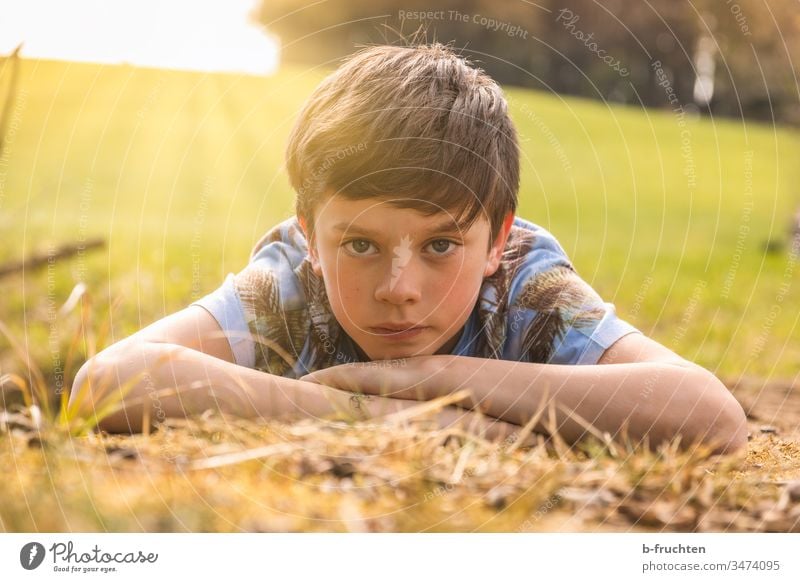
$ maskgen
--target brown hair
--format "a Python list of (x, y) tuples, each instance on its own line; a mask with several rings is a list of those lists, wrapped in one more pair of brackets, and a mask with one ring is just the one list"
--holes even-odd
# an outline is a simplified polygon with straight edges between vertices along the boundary
[(286, 163), (291, 185), (296, 191), (296, 214), (304, 219), (313, 237), (314, 210), (329, 192), (352, 200), (373, 197), (398, 199), (389, 202), (399, 207), (417, 209), (428, 216), (447, 209), (466, 230), (485, 211), (491, 226), (490, 246), (500, 230), (505, 214), (516, 211), (520, 169), (518, 139), (500, 86), (485, 73), (440, 43), (412, 46), (373, 46), (360, 50), (320, 83), (303, 107), (287, 142)]

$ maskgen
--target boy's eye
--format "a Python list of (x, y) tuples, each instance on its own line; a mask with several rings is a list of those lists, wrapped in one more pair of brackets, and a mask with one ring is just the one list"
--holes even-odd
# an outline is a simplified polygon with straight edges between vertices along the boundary
[(456, 244), (455, 242), (450, 240), (444, 239), (440, 239), (435, 241), (434, 241), (429, 245), (434, 252), (434, 254), (445, 255), (452, 251)]
[(367, 252), (372, 245), (373, 244), (364, 239), (355, 239), (345, 243), (345, 247), (349, 246), (353, 253), (357, 255), (361, 255), (372, 254)]

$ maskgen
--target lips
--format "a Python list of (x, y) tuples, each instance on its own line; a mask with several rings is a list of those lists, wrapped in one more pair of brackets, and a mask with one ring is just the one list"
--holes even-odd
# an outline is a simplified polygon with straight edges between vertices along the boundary
[(385, 324), (381, 326), (369, 328), (371, 332), (379, 335), (383, 335), (396, 338), (412, 336), (428, 328), (427, 326), (416, 326), (412, 324), (399, 326), (390, 324)]
[(382, 330), (386, 332), (397, 332), (408, 331), (414, 329), (427, 327), (426, 326), (422, 326), (411, 323), (404, 323), (389, 323), (381, 324), (370, 329), (378, 330)]

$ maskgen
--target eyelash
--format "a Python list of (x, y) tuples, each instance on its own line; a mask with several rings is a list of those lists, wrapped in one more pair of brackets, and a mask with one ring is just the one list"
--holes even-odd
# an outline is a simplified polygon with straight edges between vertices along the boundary
[[(433, 253), (434, 257), (439, 258), (446, 257), (454, 253), (457, 247), (462, 246), (462, 244), (453, 240), (447, 239), (435, 239), (429, 243), (426, 247), (434, 243), (444, 241), (450, 243), (451, 249), (444, 253)], [(376, 245), (367, 239), (359, 238), (357, 239), (351, 239), (341, 244), (344, 247), (354, 242), (367, 242), (374, 247)], [(353, 252), (348, 250), (348, 252), (351, 256), (362, 257), (372, 256), (372, 254), (368, 254)]]

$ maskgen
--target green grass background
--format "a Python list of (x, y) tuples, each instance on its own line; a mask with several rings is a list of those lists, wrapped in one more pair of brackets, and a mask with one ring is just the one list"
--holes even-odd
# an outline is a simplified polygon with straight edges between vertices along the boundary
[[(96, 322), (107, 318), (111, 300), (121, 301), (110, 321), (115, 340), (215, 289), (227, 274), (245, 266), (251, 245), (273, 224), (291, 215), (294, 196), (282, 167), (285, 141), (298, 110), (327, 71), (286, 67), (269, 79), (43, 61), (23, 61), (0, 177), (0, 261), (13, 261), (79, 237), (105, 236), (108, 248), (37, 271), (0, 280), (0, 318), (11, 326), (46, 372), (53, 366), (48, 342), (53, 329), (64, 346), (75, 322), (62, 317), (51, 322), (49, 300), (60, 306), (82, 276), (93, 294)], [(626, 319), (673, 350), (724, 376), (794, 377), (800, 357), (800, 271), (786, 252), (765, 253), (764, 242), (784, 237), (788, 220), (800, 203), (799, 135), (797, 131), (749, 122), (686, 118), (696, 185), (688, 187), (678, 119), (673, 112), (648, 110), (507, 88), (523, 147), (523, 171), (519, 215), (552, 230), (582, 275)], [(752, 208), (747, 208), (746, 154), (752, 151)], [(9, 70), (4, 64), (0, 73), (0, 95), (5, 95)], [(5, 370), (16, 366), (6, 349), (0, 359)], [(736, 259), (736, 245), (742, 242), (741, 259)], [(728, 297), (724, 281), (733, 277)], [(740, 239), (742, 224), (750, 230)]]

